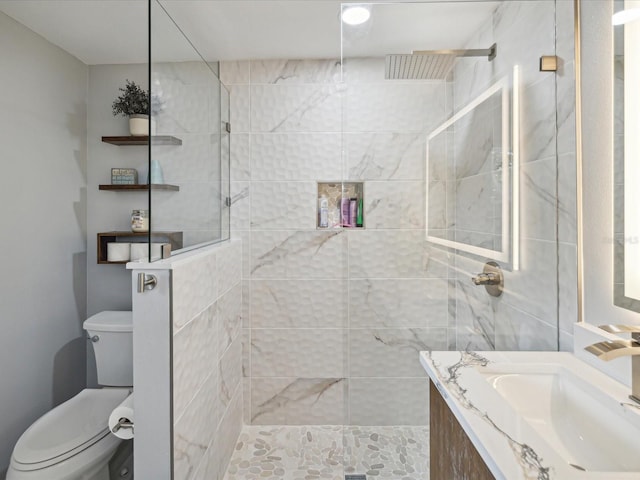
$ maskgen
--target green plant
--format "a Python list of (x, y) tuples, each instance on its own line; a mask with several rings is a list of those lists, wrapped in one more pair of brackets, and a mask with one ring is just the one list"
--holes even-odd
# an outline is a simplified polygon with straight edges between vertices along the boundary
[(138, 114), (149, 115), (149, 92), (144, 90), (134, 82), (127, 79), (125, 88), (120, 87), (119, 90), (123, 93), (113, 102), (112, 107), (113, 114), (114, 116), (118, 115), (127, 116)]

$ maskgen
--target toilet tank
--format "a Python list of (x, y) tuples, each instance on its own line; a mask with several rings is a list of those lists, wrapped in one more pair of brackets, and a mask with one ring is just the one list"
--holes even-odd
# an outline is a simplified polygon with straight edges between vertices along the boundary
[(96, 363), (98, 384), (106, 386), (133, 386), (133, 360), (132, 311), (104, 311), (90, 317), (84, 322), (83, 327), (87, 332), (94, 349)]

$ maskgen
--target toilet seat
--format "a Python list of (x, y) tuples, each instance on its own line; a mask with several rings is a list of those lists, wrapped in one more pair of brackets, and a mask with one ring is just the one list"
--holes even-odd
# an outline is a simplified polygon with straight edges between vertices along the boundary
[(129, 395), (129, 388), (104, 388), (102, 389), (85, 389), (77, 395), (44, 415), (28, 428), (20, 438), (13, 451), (12, 467), (20, 471), (28, 471), (46, 468), (66, 460), (89, 448), (110, 434), (108, 426), (108, 418), (112, 410)]

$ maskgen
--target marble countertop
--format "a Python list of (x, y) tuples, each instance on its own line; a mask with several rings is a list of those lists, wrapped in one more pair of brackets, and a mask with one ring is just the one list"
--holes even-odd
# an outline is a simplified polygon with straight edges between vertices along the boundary
[(569, 353), (556, 352), (468, 352), (445, 351), (441, 352), (420, 352), (420, 361), (455, 416), (496, 479), (515, 480), (519, 479), (546, 480), (554, 479), (563, 480), (581, 479), (616, 480), (640, 479), (640, 472), (585, 472), (572, 467), (537, 431), (521, 419), (508, 402), (494, 390), (479, 372), (492, 364), (548, 364), (553, 362), (567, 366), (580, 377), (605, 390), (608, 396), (614, 398), (614, 407), (617, 412), (636, 426), (640, 426), (640, 407), (628, 400), (629, 388), (596, 370)]

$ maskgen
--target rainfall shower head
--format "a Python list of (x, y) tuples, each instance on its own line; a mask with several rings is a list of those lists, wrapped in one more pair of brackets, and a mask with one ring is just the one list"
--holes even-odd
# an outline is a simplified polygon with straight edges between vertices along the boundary
[(435, 79), (440, 80), (445, 78), (453, 66), (457, 57), (477, 57), (486, 56), (490, 62), (495, 58), (498, 45), (494, 44), (488, 49), (449, 50), (429, 51), (415, 51), (411, 54), (394, 54), (386, 55), (385, 70), (385, 79), (411, 79), (420, 80)]

